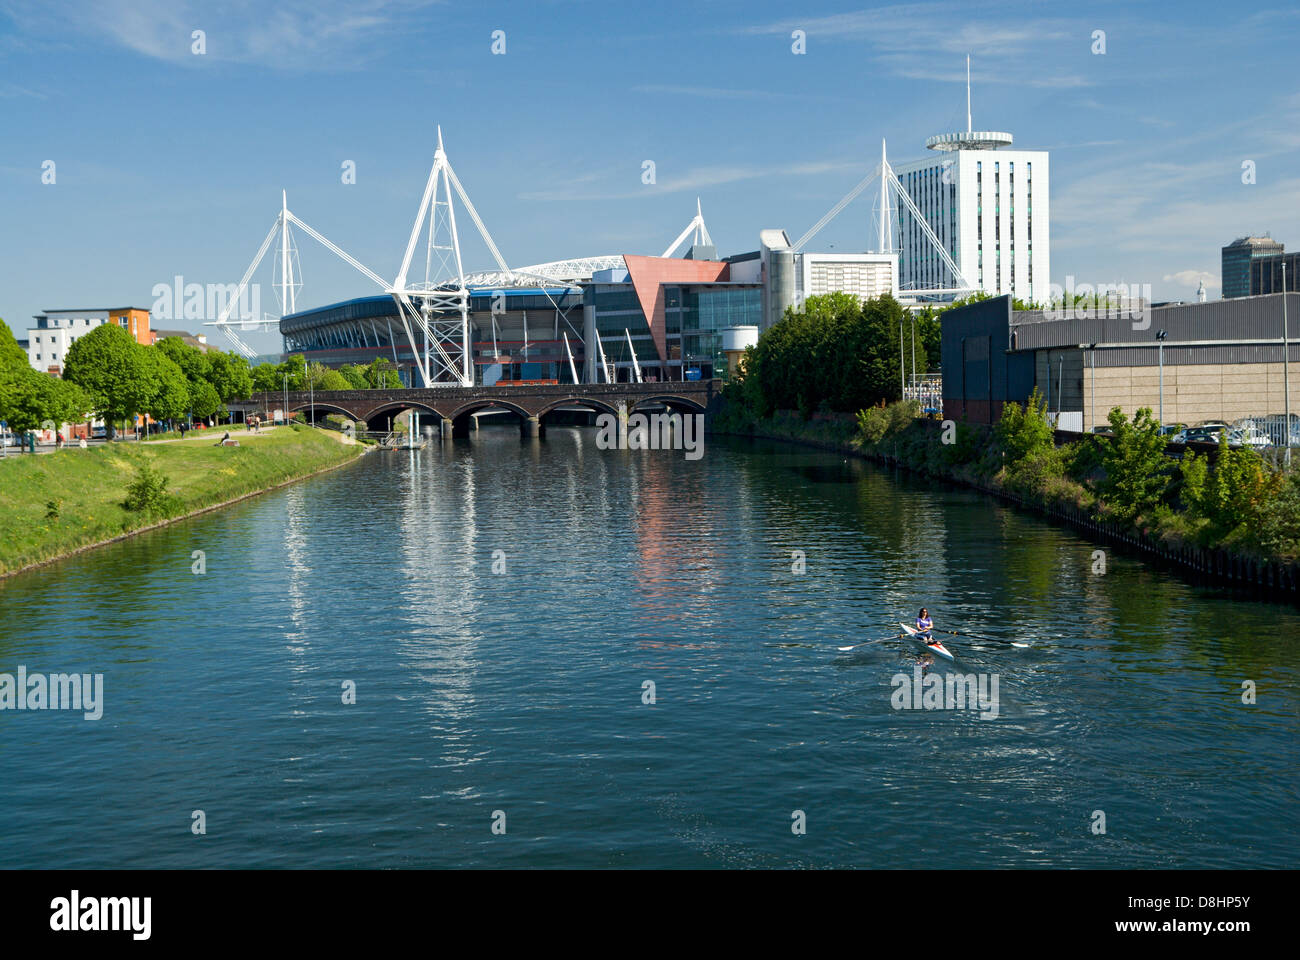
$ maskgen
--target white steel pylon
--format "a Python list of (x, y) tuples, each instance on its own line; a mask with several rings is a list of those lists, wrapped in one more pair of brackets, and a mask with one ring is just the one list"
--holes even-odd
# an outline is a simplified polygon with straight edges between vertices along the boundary
[(287, 205), (287, 191), (282, 190), (282, 210), (279, 220), (281, 228), (279, 281), (275, 284), (277, 291), (282, 316), (296, 312), (296, 294), (302, 286), (301, 269), (297, 247), (290, 229), (290, 221)]
[[(446, 155), (439, 126), (434, 160), (398, 275), (387, 291), (395, 300), (424, 386), (473, 386), (472, 348), (469, 325), (469, 294), (464, 273), (452, 197), (453, 189), (474, 223), (501, 271), (513, 280), (513, 276), (460, 183)], [(427, 223), (428, 231), (424, 280), (413, 282), (408, 279), (416, 247)], [(423, 335), (423, 347), (417, 340), (416, 331)]]
[[(378, 284), (382, 288), (387, 288), (387, 282), (331, 242), (293, 214), (287, 207), (287, 192), (282, 190), (282, 208), (242, 278), (233, 296), (227, 300), (216, 321), (209, 321), (206, 325), (217, 326), (245, 357), (254, 358), (258, 353), (236, 335), (231, 326), (230, 314), (242, 303), (250, 280), (265, 256), (276, 234), (280, 235), (278, 254), (278, 280), (273, 277), (282, 316), (295, 312), (297, 295), (302, 286), (297, 246), (289, 226), (296, 225), (335, 254)], [(241, 325), (245, 330), (252, 326), (267, 327), (274, 320), (263, 318), (241, 318)]]
[(792, 247), (796, 252), (801, 250), (812, 238), (870, 185), (876, 178), (880, 178), (881, 215), (878, 242), (880, 252), (894, 252), (889, 198), (891, 188), (901, 207), (905, 206), (916, 221), (925, 238), (934, 248), (954, 279), (954, 285), (944, 291), (963, 292), (974, 290), (930, 225), (896, 175), (886, 156), (885, 142), (882, 138), (882, 158), (879, 164), (806, 232)]
[(695, 235), (692, 242), (696, 245), (701, 244), (712, 246), (712, 241), (703, 218), (699, 199), (697, 196), (697, 212), (695, 216), (677, 238), (665, 251), (661, 257), (669, 259), (693, 231)]

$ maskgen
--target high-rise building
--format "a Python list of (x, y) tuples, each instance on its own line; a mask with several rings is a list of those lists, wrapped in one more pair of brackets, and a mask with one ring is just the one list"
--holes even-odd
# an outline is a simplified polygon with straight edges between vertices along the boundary
[(1250, 276), (1249, 295), (1256, 296), (1283, 292), (1283, 280), (1285, 276), (1285, 291), (1290, 292), (1300, 291), (1300, 253), (1292, 252), (1253, 258), (1249, 263)]
[[(1050, 279), (1049, 156), (1046, 151), (1008, 150), (1012, 135), (998, 132), (972, 132), (931, 137), (926, 146), (941, 153), (937, 157), (900, 164), (894, 172), (970, 286), (993, 295), (1009, 294), (1025, 301), (1046, 302)], [(956, 285), (951, 272), (910, 211), (902, 206), (898, 216), (899, 276), (901, 290), (933, 290)]]
[(1253, 260), (1283, 253), (1284, 246), (1266, 235), (1262, 237), (1247, 236), (1239, 238), (1222, 248), (1222, 297), (1226, 299), (1251, 295), (1251, 265)]

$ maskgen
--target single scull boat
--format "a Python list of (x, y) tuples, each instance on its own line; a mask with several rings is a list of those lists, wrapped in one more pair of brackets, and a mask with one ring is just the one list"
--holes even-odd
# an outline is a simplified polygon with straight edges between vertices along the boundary
[(902, 637), (909, 640), (915, 645), (950, 661), (956, 661), (954, 656), (939, 640), (931, 638), (929, 641), (919, 638), (917, 629), (905, 623), (899, 623), (904, 633)]

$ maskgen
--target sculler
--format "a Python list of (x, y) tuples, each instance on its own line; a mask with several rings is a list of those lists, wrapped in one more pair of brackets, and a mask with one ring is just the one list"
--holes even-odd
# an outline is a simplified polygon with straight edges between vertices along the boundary
[(933, 624), (927, 609), (923, 607), (920, 611), (916, 620), (915, 626), (918, 638), (928, 643), (933, 640), (932, 633)]

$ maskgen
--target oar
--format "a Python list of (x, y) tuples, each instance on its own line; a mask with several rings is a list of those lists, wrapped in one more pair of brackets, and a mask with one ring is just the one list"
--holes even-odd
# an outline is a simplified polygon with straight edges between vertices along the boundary
[(968, 638), (969, 639), (1008, 644), (1020, 648), (1030, 648), (1029, 644), (998, 638), (994, 638), (949, 631), (934, 630), (933, 632), (951, 636)]
[(862, 646), (887, 641), (895, 638), (891, 637), (890, 638), (874, 639), (853, 645), (836, 647), (838, 651), (845, 652), (850, 651)]

